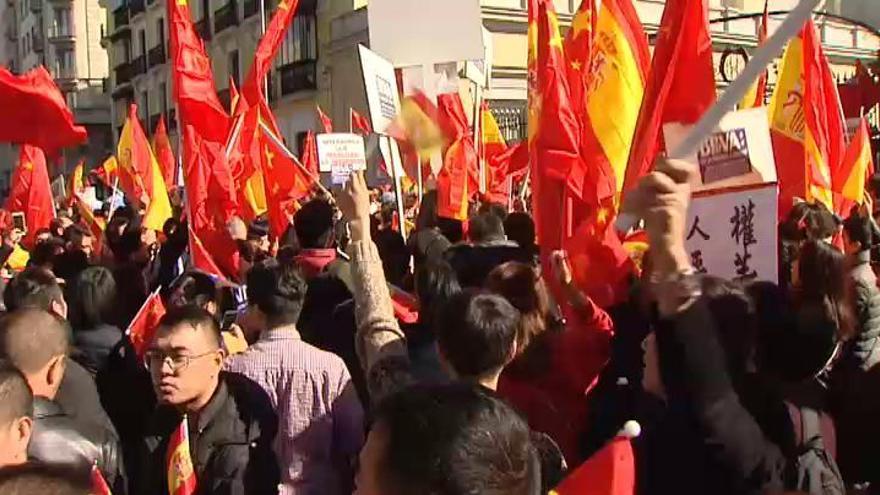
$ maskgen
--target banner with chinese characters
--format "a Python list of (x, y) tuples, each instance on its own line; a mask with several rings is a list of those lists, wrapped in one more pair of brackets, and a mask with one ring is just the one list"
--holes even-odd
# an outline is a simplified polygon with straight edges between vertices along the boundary
[(774, 183), (711, 191), (695, 194), (689, 209), (686, 233), (686, 247), (691, 256), (692, 264), (697, 271), (732, 280), (749, 281), (756, 280), (778, 282), (777, 245), (777, 185)]

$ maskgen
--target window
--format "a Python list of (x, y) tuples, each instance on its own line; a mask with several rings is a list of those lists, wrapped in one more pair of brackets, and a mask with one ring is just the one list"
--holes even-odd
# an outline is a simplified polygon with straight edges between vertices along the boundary
[(145, 30), (141, 29), (140, 31), (139, 29), (139, 38), (140, 42), (141, 52), (140, 52), (142, 56), (146, 57), (148, 49), (146, 39), (146, 34)]
[(239, 54), (238, 50), (234, 50), (229, 53), (228, 64), (229, 74), (232, 79), (236, 85), (240, 85), (240, 71)]
[[(165, 82), (159, 84), (160, 111), (163, 115), (167, 115), (168, 111), (167, 104), (167, 86)], [(166, 122), (166, 126), (171, 124), (167, 123)]]
[(286, 65), (294, 62), (317, 59), (317, 50), (316, 19), (314, 13), (310, 14), (302, 13), (295, 17), (286, 35), (281, 48), (280, 61), (280, 65)]
[(53, 32), (55, 36), (69, 36), (72, 32), (70, 18), (70, 12), (69, 8), (57, 7), (53, 9)]
[(164, 46), (165, 40), (165, 26), (163, 18), (158, 18), (156, 24), (156, 31), (157, 41), (156, 46)]
[(55, 76), (59, 78), (64, 78), (66, 79), (75, 78), (75, 58), (74, 53), (72, 50), (60, 48), (55, 48)]
[[(145, 122), (149, 120), (149, 100), (148, 91), (143, 91), (141, 94), (139, 109), (139, 118)], [(145, 128), (145, 132), (149, 132), (149, 130)]]

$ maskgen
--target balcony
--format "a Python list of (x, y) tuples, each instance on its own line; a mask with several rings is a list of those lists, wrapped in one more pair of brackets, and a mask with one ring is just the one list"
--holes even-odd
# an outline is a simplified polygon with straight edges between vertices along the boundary
[(115, 67), (116, 84), (117, 88), (122, 85), (130, 83), (132, 78), (132, 68), (131, 64), (127, 62), (123, 62)]
[(278, 69), (281, 80), (281, 96), (289, 95), (300, 91), (309, 90), (313, 90), (317, 88), (317, 81), (316, 60), (304, 60), (285, 65)]
[(75, 41), (75, 32), (68, 26), (50, 26), (48, 32), (49, 41), (55, 43), (70, 43)]
[(177, 129), (176, 108), (170, 108), (166, 116), (166, 125), (168, 130)]
[(229, 109), (231, 102), (231, 93), (229, 88), (221, 90), (217, 92), (218, 98), (224, 109)]
[(10, 23), (6, 27), (5, 31), (5, 35), (8, 40), (13, 42), (17, 41), (18, 37), (16, 25)]
[(149, 128), (145, 128), (145, 131), (151, 134), (156, 131), (155, 130), (162, 114), (161, 113), (150, 115), (148, 123)]
[(210, 19), (206, 17), (196, 23), (195, 28), (199, 34), (203, 41), (210, 41), (212, 38), (212, 34), (210, 22)]
[(130, 21), (129, 10), (127, 6), (123, 6), (113, 12), (113, 30), (110, 34), (111, 41), (114, 41), (127, 34), (130, 34)]
[(219, 33), (228, 28), (238, 24), (237, 6), (236, 1), (232, 0), (214, 12), (214, 32)]
[(146, 64), (146, 56), (142, 55), (130, 60), (132, 75), (135, 76), (141, 75), (145, 73), (147, 69)]
[(31, 0), (29, 3), (30, 11), (33, 13), (38, 13), (42, 12), (42, 0)]
[(247, 19), (248, 18), (258, 13), (259, 11), (259, 0), (244, 0), (243, 7), (243, 18)]
[(156, 46), (150, 49), (148, 53), (148, 64), (150, 68), (160, 65), (164, 64), (166, 60), (165, 48), (164, 43)]
[(44, 48), (44, 39), (40, 36), (33, 36), (32, 41), (32, 45), (33, 51), (38, 53), (43, 52)]
[(145, 11), (145, 0), (129, 0), (129, 4), (130, 15), (133, 17)]

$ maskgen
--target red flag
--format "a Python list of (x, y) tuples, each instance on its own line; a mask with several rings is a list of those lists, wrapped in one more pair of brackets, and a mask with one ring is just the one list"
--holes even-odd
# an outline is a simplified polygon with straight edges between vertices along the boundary
[(230, 116), (234, 116), (238, 113), (237, 111), (238, 105), (240, 101), (240, 94), (237, 89), (235, 82), (232, 76), (230, 76), (229, 81), (230, 105)]
[(135, 351), (138, 358), (142, 360), (148, 347), (152, 341), (161, 319), (166, 314), (166, 309), (159, 295), (159, 291), (155, 291), (149, 296), (130, 323), (126, 333)]
[(299, 207), (299, 201), (306, 197), (310, 191), (315, 179), (306, 172), (303, 165), (288, 155), (277, 144), (280, 140), (277, 133), (271, 132), (275, 125), (270, 125), (269, 130), (260, 129), (258, 136), (262, 157), (262, 172), (264, 176), (271, 233), (274, 237), (279, 238), (283, 235), (290, 223), (292, 216)]
[(190, 449), (190, 441), (187, 420), (185, 414), (180, 425), (173, 432), (168, 442), (167, 451), (167, 479), (169, 495), (194, 495), (197, 490), (197, 479)]
[(634, 454), (630, 438), (617, 437), (609, 443), (566, 477), (559, 486), (550, 492), (551, 495), (631, 495), (635, 494), (636, 475)]
[(55, 218), (55, 210), (46, 163), (45, 155), (41, 149), (30, 145), (21, 145), (18, 163), (13, 173), (9, 194), (6, 203), (5, 209), (11, 213), (24, 213), (27, 231), (24, 241), (25, 246), (33, 246), (33, 241), (37, 231), (49, 227), (51, 220)]
[(373, 133), (372, 128), (369, 120), (353, 109), (350, 109), (350, 128), (351, 132), (355, 132), (366, 136)]
[(400, 289), (394, 286), (389, 286), (393, 309), (396, 317), (400, 322), (407, 324), (413, 324), (417, 322), (419, 317), (418, 302), (415, 296)]
[(153, 143), (153, 150), (160, 167), (165, 184), (169, 188), (176, 185), (177, 180), (176, 173), (176, 161), (170, 141), (167, 133), (164, 115), (162, 115), (154, 132)]
[(300, 0), (281, 0), (256, 49), (254, 57), (254, 61), (241, 89), (242, 96), (246, 105), (257, 105), (263, 96), (263, 86), (265, 77), (269, 74), (274, 56), (288, 32), (288, 28), (294, 17)]
[[(849, 202), (848, 207), (856, 203), (861, 204), (864, 200), (866, 184), (874, 172), (874, 166), (869, 132), (866, 119), (862, 117), (857, 131), (847, 149), (840, 172), (834, 183), (834, 190), (842, 196), (841, 201)], [(848, 215), (850, 209), (842, 205), (841, 213)]]
[(319, 169), (316, 139), (315, 133), (313, 131), (309, 130), (304, 141), (303, 146), (304, 147), (301, 158), (302, 163), (308, 172), (314, 176), (319, 175)]
[(333, 133), (333, 126), (332, 121), (329, 116), (325, 114), (319, 105), (316, 105), (316, 110), (322, 125), (324, 133)]
[(18, 143), (27, 143), (41, 148), (50, 156), (54, 155), (62, 148), (77, 145), (86, 141), (87, 135), (85, 128), (75, 125), (73, 115), (67, 106), (65, 99), (44, 67), (40, 66), (21, 76), (16, 76), (4, 67), (0, 67), (0, 108), (3, 114), (0, 123), (0, 141)]
[(117, 176), (118, 163), (115, 156), (110, 156), (104, 161), (102, 165), (92, 170), (92, 173), (105, 185), (109, 187), (113, 187)]
[(628, 163), (624, 185), (624, 191), (631, 189), (641, 177), (650, 171), (656, 155), (662, 144), (662, 127), (664, 123), (677, 122), (688, 124), (696, 122), (714, 102), (716, 95), (714, 73), (712, 40), (709, 33), (708, 18), (708, 8), (706, 0), (670, 0), (666, 3), (653, 56), (652, 65), (633, 141), (634, 145)]
[(437, 216), (465, 221), (468, 217), (468, 199), (475, 190), (476, 183), (473, 179), (471, 172), (477, 169), (477, 155), (462, 102), (458, 93), (445, 93), (438, 96), (439, 121), (445, 134), (453, 140), (445, 149), (443, 166), (437, 178)]
[(213, 257), (190, 226), (189, 233), (190, 262), (194, 268), (208, 274), (223, 280), (227, 280), (226, 276), (216, 263)]
[(92, 466), (91, 473), (92, 491), (94, 495), (112, 495), (111, 490), (99, 468), (98, 470), (97, 464)]
[(564, 44), (564, 52), (568, 63), (567, 70), (569, 86), (571, 93), (571, 101), (578, 105), (577, 112), (582, 119), (586, 109), (587, 101), (585, 97), (590, 76), (590, 63), (596, 24), (596, 10), (595, 0), (582, 0), (580, 7), (573, 17), (571, 27), (566, 36)]

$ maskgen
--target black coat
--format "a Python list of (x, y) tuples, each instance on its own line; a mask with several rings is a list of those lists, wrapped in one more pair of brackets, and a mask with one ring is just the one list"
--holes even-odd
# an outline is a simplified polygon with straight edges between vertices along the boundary
[(479, 245), (468, 245), (462, 244), (451, 247), (445, 253), (446, 258), (455, 271), (462, 287), (482, 287), (487, 276), (494, 268), (510, 261), (515, 261), (528, 264), (533, 264), (534, 260), (533, 256), (526, 250), (519, 247), (516, 243), (503, 241)]
[(79, 424), (93, 424), (116, 434), (116, 431), (102, 404), (94, 378), (88, 371), (72, 359), (67, 359), (63, 378), (54, 400), (59, 404), (66, 414)]
[(87, 329), (74, 329), (73, 336), (73, 344), (74, 350), (72, 358), (86, 369), (93, 377), (106, 366), (109, 356), (117, 346), (123, 338), (123, 333), (119, 328), (111, 325), (103, 324), (96, 327)]
[[(277, 429), (277, 419), (268, 398), (259, 386), (239, 375), (221, 372), (219, 385), (213, 397), (199, 415), (197, 425), (194, 420), (189, 423), (190, 449), (197, 479), (197, 493), (207, 495), (254, 495), (277, 494), (280, 477), (279, 466), (272, 448)], [(167, 469), (166, 460), (169, 438), (179, 426), (183, 418), (179, 412), (167, 406), (160, 406), (152, 418), (143, 443), (139, 468), (133, 475), (132, 494), (159, 495), (167, 492)]]
[(62, 409), (57, 403), (41, 397), (36, 397), (34, 404), (34, 425), (31, 439), (28, 448), (28, 458), (39, 462), (69, 466), (88, 474), (92, 470), (92, 466), (96, 464), (114, 493), (125, 494), (125, 474), (119, 442), (114, 432), (93, 424), (77, 422)]

